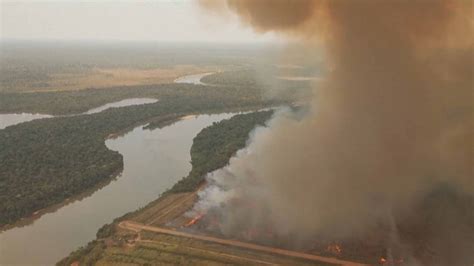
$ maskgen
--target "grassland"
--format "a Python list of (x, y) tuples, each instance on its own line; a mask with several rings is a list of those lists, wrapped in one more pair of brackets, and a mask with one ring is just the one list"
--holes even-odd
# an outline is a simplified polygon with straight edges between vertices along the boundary
[(0, 92), (30, 92), (63, 91), (96, 88), (106, 88), (118, 86), (144, 85), (170, 83), (177, 77), (182, 75), (220, 70), (229, 70), (239, 66), (256, 63), (255, 55), (263, 48), (256, 46), (244, 46), (193, 44), (113, 42), (37, 42), (7, 41), (2, 40), (0, 44)]
[[(149, 232), (143, 232), (137, 233), (124, 231), (116, 235), (115, 242), (110, 241), (97, 244), (89, 250), (88, 256), (80, 261), (80, 265), (276, 265), (334, 265), (325, 263), (293, 258), (284, 256), (280, 256), (270, 253), (260, 252), (193, 239)], [(60, 265), (69, 265), (66, 263), (60, 263)]]
[(142, 69), (136, 68), (99, 68), (95, 67), (82, 72), (54, 73), (48, 76), (48, 81), (40, 83), (30, 82), (26, 82), (15, 85), (15, 88), (24, 92), (40, 92), (63, 91), (75, 91), (85, 89), (104, 89), (116, 86), (122, 86), (145, 85), (171, 83), (180, 76), (205, 72), (215, 71), (217, 67), (200, 67), (189, 65), (181, 65), (165, 68)]

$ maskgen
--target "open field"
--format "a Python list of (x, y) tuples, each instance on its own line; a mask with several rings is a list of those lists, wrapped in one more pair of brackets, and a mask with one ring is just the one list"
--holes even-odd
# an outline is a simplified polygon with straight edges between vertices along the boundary
[(254, 65), (257, 61), (255, 55), (260, 53), (262, 47), (253, 45), (234, 46), (230, 45), (180, 44), (135, 43), (83, 42), (44, 42), (0, 41), (0, 92), (32, 92), (67, 91), (94, 88), (106, 88), (118, 86), (144, 85), (170, 83), (179, 76), (207, 72), (230, 70), (244, 66)]
[(158, 227), (148, 227), (150, 230), (134, 227), (136, 224), (126, 223), (127, 228), (117, 236), (117, 240), (120, 239), (125, 243), (123, 246), (118, 246), (113, 242), (106, 243), (107, 247), (103, 255), (96, 263), (96, 265), (212, 265), (335, 265), (337, 264), (303, 258), (294, 257), (283, 254), (240, 246), (241, 242), (227, 243), (220, 243), (219, 239), (205, 238), (170, 230), (160, 230), (160, 232), (153, 232)]
[(156, 84), (171, 83), (177, 78), (181, 76), (205, 72), (213, 71), (217, 68), (211, 66), (205, 67), (201, 67), (190, 65), (181, 65), (168, 68), (155, 68), (151, 69), (129, 68), (94, 68), (83, 72), (61, 73), (55, 73), (50, 75), (47, 82), (29, 82), (27, 81), (15, 84), (15, 90), (23, 92), (41, 92), (64, 91), (70, 91), (95, 88), (96, 89), (102, 89), (117, 86), (149, 85)]
[(191, 219), (182, 215), (192, 207), (197, 199), (197, 191), (193, 192), (166, 194), (140, 211), (134, 213), (125, 220), (113, 225), (115, 227), (113, 235), (109, 236), (104, 240), (100, 257), (95, 265), (143, 265), (147, 263), (151, 265), (179, 265), (183, 264), (202, 265), (330, 265), (364, 265), (358, 263), (305, 253), (258, 245), (235, 240), (188, 233), (184, 227)]
[[(195, 240), (194, 239), (232, 247), (242, 248), (248, 250), (267, 253), (287, 257), (287, 263), (303, 265), (315, 263), (317, 265), (327, 264), (330, 265), (338, 265), (357, 266), (362, 264), (324, 257), (298, 252), (248, 243), (230, 239), (225, 239), (188, 233), (175, 230), (167, 229), (145, 225), (127, 221), (119, 223), (119, 227), (140, 233), (142, 231), (153, 232), (155, 233), (181, 237)], [(273, 261), (266, 261), (261, 259), (266, 257), (264, 256), (259, 256), (258, 259), (247, 259), (250, 263), (265, 264), (280, 264), (283, 262)], [(139, 235), (138, 237), (138, 241), (143, 241)], [(210, 250), (204, 249), (200, 249), (205, 252)], [(302, 261), (296, 261), (293, 259), (301, 259)], [(149, 242), (155, 242), (153, 239)]]
[[(193, 192), (181, 193), (174, 193), (162, 196), (156, 203), (144, 209), (131, 219), (136, 222), (141, 223), (148, 225), (159, 226), (163, 226), (173, 222), (173, 225), (179, 227), (189, 222), (189, 218), (181, 216), (192, 207), (197, 200), (197, 191)], [(175, 222), (173, 221), (178, 220)]]

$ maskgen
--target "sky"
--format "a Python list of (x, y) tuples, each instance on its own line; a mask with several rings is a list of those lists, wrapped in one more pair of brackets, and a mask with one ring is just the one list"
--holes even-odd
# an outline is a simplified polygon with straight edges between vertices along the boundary
[(241, 25), (236, 17), (229, 13), (224, 16), (213, 16), (205, 12), (192, 0), (122, 0), (118, 1), (106, 0), (85, 1), (77, 0), (0, 0), (1, 26), (0, 35), (2, 39), (43, 39), (66, 40), (113, 40), (146, 41), (189, 42), (241, 42), (245, 43), (278, 41), (278, 37), (270, 32), (263, 35), (254, 33), (250, 28)]

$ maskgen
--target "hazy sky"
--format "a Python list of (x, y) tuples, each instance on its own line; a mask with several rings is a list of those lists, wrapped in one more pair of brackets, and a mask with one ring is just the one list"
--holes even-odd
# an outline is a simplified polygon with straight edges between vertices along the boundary
[(262, 35), (253, 33), (251, 29), (242, 26), (234, 16), (227, 19), (213, 17), (202, 11), (193, 0), (123, 0), (119, 1), (105, 0), (86, 1), (70, 0), (57, 0), (53, 1), (35, 0), (0, 0), (1, 6), (1, 37), (8, 39), (63, 39), (67, 40), (76, 39), (169, 41), (250, 42), (272, 41), (277, 39), (273, 34)]

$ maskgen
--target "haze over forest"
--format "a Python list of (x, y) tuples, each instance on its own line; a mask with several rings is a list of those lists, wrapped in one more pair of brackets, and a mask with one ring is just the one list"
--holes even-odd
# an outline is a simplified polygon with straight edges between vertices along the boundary
[(474, 157), (473, 3), (469, 0), (367, 0), (353, 1), (331, 0), (84, 0), (0, 0), (0, 265), (350, 265), (465, 266), (474, 264)]

